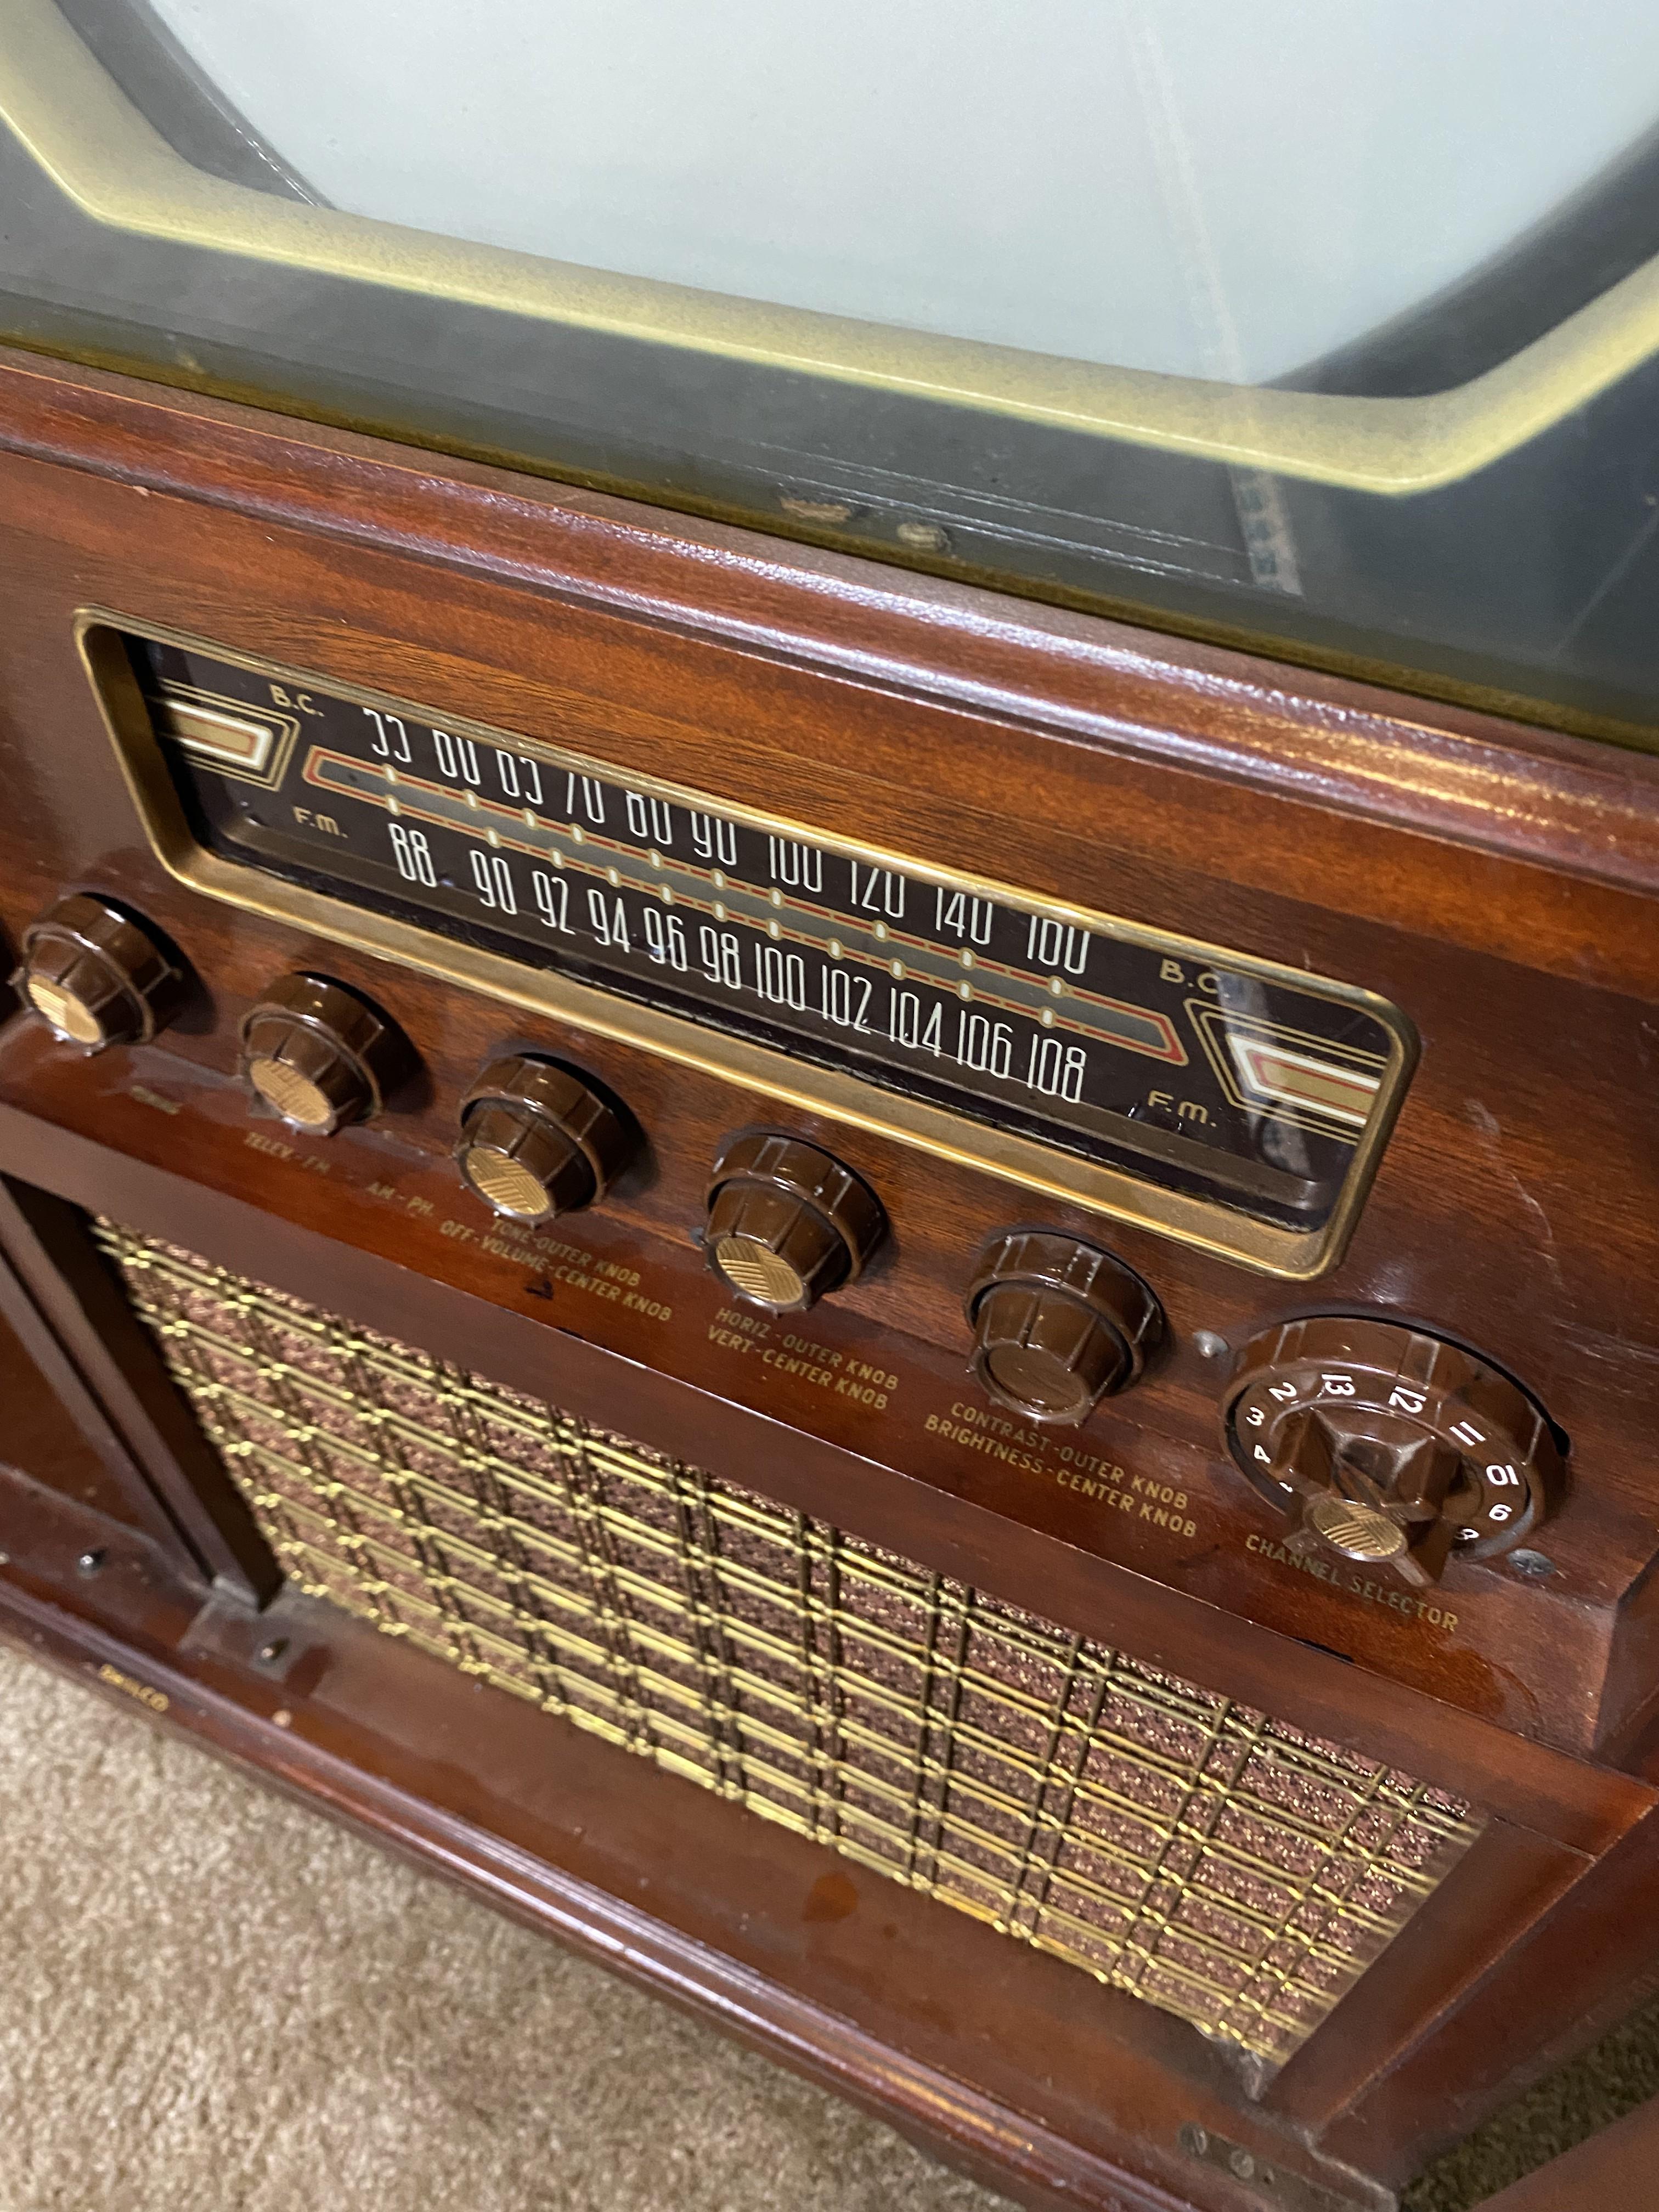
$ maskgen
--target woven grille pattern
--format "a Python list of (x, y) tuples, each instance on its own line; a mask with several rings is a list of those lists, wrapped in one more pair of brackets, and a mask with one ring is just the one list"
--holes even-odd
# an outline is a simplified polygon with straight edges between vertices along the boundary
[(99, 1233), (187, 1394), (295, 1581), (468, 1672), (953, 1905), (1273, 2062), (1288, 2056), (1429, 1893), (1478, 1832), (1466, 1806), (1413, 1779), (1007, 1606), (808, 1517), (159, 1243), (103, 1224)]

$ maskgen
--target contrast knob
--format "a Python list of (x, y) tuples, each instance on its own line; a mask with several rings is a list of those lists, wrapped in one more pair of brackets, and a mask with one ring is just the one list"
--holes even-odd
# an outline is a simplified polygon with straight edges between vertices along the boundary
[(1518, 1382), (1474, 1353), (1425, 1331), (1376, 1319), (1317, 1316), (1264, 1332), (1244, 1346), (1223, 1404), (1223, 1426), (1229, 1452), (1258, 1490), (1291, 1517), (1291, 1547), (1327, 1550), (1360, 1564), (1386, 1567), (1417, 1587), (1437, 1581), (1451, 1554), (1482, 1559), (1516, 1545), (1546, 1512), (1564, 1473), (1560, 1449), (1546, 1414)]
[(462, 1175), (477, 1194), (496, 1213), (526, 1222), (543, 1221), (588, 1205), (601, 1196), (636, 1147), (636, 1134), (603, 1097), (573, 1072), (553, 1061), (517, 1054), (496, 1059), (484, 1068), (461, 1103), (461, 1133), (455, 1154)]
[(1156, 1297), (1137, 1274), (1109, 1254), (1072, 1237), (1041, 1229), (1004, 1231), (981, 1249), (963, 1308), (975, 1336), (971, 1370), (989, 1395), (1024, 1418), (1046, 1424), (1073, 1425), (1081, 1422), (1101, 1398), (1128, 1388), (1142, 1372), (1146, 1353), (1163, 1334), (1163, 1314)]
[(278, 979), (241, 1024), (242, 1072), (246, 1083), (284, 1121), (310, 1134), (325, 1135), (380, 1112), (385, 1095), (414, 1070), (413, 1050), (394, 1023), (353, 990), (325, 976), (295, 973)]
[(775, 1312), (803, 1310), (860, 1274), (886, 1231), (881, 1204), (860, 1179), (824, 1151), (796, 1137), (767, 1133), (747, 1133), (726, 1140), (716, 1160), (709, 1190), (705, 1245), (710, 1265), (740, 1297)]
[(59, 1039), (93, 1054), (111, 1044), (146, 1042), (170, 1019), (183, 993), (183, 969), (147, 925), (102, 896), (79, 893), (63, 897), (25, 931), (22, 961), (12, 981), (28, 1005)]

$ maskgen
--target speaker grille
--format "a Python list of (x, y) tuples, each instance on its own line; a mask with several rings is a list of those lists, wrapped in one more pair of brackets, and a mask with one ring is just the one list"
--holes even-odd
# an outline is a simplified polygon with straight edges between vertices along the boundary
[(463, 1669), (963, 1911), (1273, 2062), (1295, 2050), (1479, 1832), (1467, 1806), (1416, 1781), (933, 1573), (815, 1520), (154, 1241), (103, 1223), (99, 1233), (185, 1392), (295, 1581)]

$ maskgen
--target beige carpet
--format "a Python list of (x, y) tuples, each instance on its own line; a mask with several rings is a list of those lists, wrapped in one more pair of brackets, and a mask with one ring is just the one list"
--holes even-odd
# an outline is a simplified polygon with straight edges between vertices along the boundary
[[(940, 2169), (879, 2124), (253, 1783), (133, 1714), (0, 1648), (0, 2212), (1004, 2212), (1002, 2200)], [(1658, 2021), (1626, 2033), (1600, 2070), (1577, 2069), (1413, 2192), (1423, 2212), (1457, 2212), (1644, 2093), (1659, 2050)]]

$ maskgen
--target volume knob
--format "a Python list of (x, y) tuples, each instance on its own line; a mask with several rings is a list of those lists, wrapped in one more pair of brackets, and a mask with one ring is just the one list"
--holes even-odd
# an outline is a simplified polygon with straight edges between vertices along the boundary
[(79, 892), (60, 899), (25, 931), (22, 961), (12, 981), (28, 1005), (58, 1039), (93, 1054), (115, 1043), (146, 1043), (170, 1018), (183, 993), (183, 968), (141, 921), (101, 896)]
[(802, 1311), (860, 1274), (885, 1234), (885, 1216), (878, 1200), (860, 1179), (830, 1155), (803, 1139), (774, 1133), (746, 1133), (726, 1141), (717, 1158), (709, 1189), (705, 1246), (710, 1266), (740, 1297), (775, 1312)]
[(989, 1395), (1024, 1418), (1048, 1425), (1080, 1424), (1101, 1397), (1123, 1390), (1139, 1378), (1149, 1348), (1161, 1337), (1164, 1316), (1155, 1295), (1136, 1273), (1110, 1255), (1070, 1236), (1042, 1230), (1018, 1230), (994, 1237), (981, 1250), (963, 1308), (976, 1336), (970, 1369)]
[(413, 1072), (416, 1059), (408, 1041), (392, 1021), (353, 990), (325, 976), (297, 972), (277, 979), (241, 1024), (241, 1067), (245, 1081), (285, 1122), (312, 1135), (324, 1135), (379, 1113), (386, 1094)]
[(637, 1147), (637, 1133), (599, 1094), (574, 1073), (555, 1062), (526, 1054), (499, 1057), (484, 1067), (461, 1103), (461, 1133), (455, 1156), (462, 1176), (477, 1195), (497, 1214), (527, 1222), (546, 1221), (600, 1199)]

